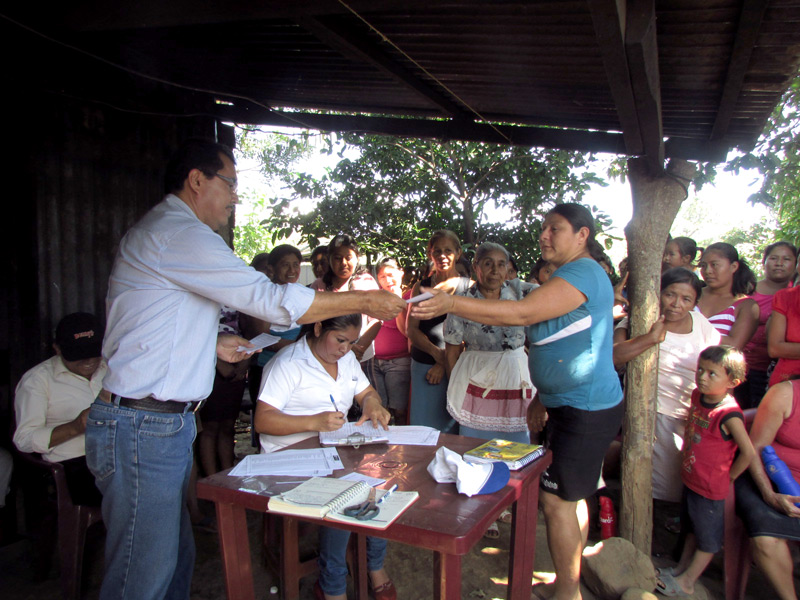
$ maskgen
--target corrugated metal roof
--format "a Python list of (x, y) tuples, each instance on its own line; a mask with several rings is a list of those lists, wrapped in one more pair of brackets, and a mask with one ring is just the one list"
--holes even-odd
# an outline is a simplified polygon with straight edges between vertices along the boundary
[[(89, 1), (66, 3), (46, 14), (32, 13), (27, 6), (13, 7), (14, 18), (35, 30), (137, 72), (228, 96), (234, 105), (219, 108), (220, 118), (267, 122), (278, 117), (257, 105), (416, 117), (499, 122), (624, 133), (629, 153), (642, 153), (635, 122), (660, 117), (664, 137), (688, 138), (695, 158), (721, 157), (719, 147), (752, 146), (800, 60), (800, 3), (795, 0), (664, 0), (621, 3), (628, 28), (617, 32), (616, 0), (455, 2), (309, 0), (293, 2), (230, 2), (212, 6), (181, 0), (166, 3), (146, 0), (115, 6)], [(645, 39), (638, 47), (613, 35), (630, 36), (633, 26), (641, 27)], [(643, 70), (635, 71), (635, 52), (648, 53), (650, 43), (656, 52), (644, 60)], [(653, 5), (654, 37), (648, 37), (647, 9)], [(572, 136), (569, 143), (580, 145), (580, 136)], [(585, 150), (596, 149), (586, 136)], [(499, 135), (486, 126), (487, 138)]]

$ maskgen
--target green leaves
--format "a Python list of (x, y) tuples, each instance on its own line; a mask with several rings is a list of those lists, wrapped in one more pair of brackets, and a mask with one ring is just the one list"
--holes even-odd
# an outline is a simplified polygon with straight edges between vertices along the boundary
[[(318, 177), (296, 172), (288, 157), (304, 158), (307, 147), (297, 139), (295, 144), (281, 136), (267, 142), (264, 151), (248, 147), (246, 151), (262, 157), (264, 171), (285, 182), (293, 202), (304, 199), (317, 203), (314, 209), (301, 212), (289, 210), (285, 202), (276, 202), (266, 226), (274, 232), (295, 231), (311, 244), (342, 231), (354, 235), (372, 263), (381, 256), (394, 256), (407, 265), (423, 265), (427, 240), (436, 229), (453, 229), (467, 247), (473, 248), (483, 241), (493, 241), (504, 244), (514, 256), (522, 272), (527, 272), (539, 256), (538, 239), (541, 218), (554, 204), (580, 200), (592, 184), (604, 184), (590, 169), (592, 157), (571, 152), (477, 143), (398, 138), (354, 133), (325, 135), (321, 153), (327, 157), (337, 156), (341, 159)], [(608, 216), (599, 214), (600, 227), (608, 223)]]

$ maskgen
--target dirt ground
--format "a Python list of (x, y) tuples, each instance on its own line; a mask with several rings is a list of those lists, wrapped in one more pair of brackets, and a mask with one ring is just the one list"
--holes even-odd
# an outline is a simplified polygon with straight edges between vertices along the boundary
[[(462, 599), (490, 599), (506, 597), (510, 525), (500, 523), (500, 538), (496, 540), (482, 539), (462, 561)], [(0, 598), (7, 600), (56, 600), (61, 597), (56, 559), (47, 578), (34, 580), (30, 542), (24, 538), (0, 548)], [(389, 544), (386, 567), (398, 590), (398, 597), (404, 600), (427, 600), (433, 597), (432, 566), (432, 553), (400, 544)], [(215, 533), (196, 529), (197, 559), (192, 587), (192, 600), (219, 600), (226, 597), (217, 537)], [(262, 515), (249, 513), (248, 520), (256, 595), (260, 599), (277, 599), (279, 595), (270, 593), (270, 587), (280, 585), (272, 572), (266, 568), (261, 543)], [(92, 531), (87, 544), (84, 579), (85, 598), (92, 600), (98, 597), (102, 571), (102, 553), (103, 531)], [(672, 513), (669, 507), (656, 507), (654, 541), (654, 563), (671, 564), (669, 554), (678, 537), (666, 531), (662, 524)], [(546, 545), (546, 532), (540, 516), (536, 542), (535, 582), (549, 582), (553, 579), (552, 564)], [(722, 598), (722, 563), (720, 554), (714, 561), (701, 580), (713, 598)], [(770, 598), (769, 586), (757, 572), (752, 573), (748, 586), (748, 599)], [(252, 453), (246, 423), (241, 423), (237, 437), (237, 455)], [(312, 574), (301, 582), (301, 600), (313, 600), (312, 588), (316, 578)], [(213, 515), (213, 505), (204, 503), (201, 507), (206, 514)], [(599, 539), (596, 528), (591, 528), (590, 541)], [(311, 546), (315, 534), (311, 533), (306, 541)], [(583, 597), (590, 600), (594, 597), (587, 593)]]

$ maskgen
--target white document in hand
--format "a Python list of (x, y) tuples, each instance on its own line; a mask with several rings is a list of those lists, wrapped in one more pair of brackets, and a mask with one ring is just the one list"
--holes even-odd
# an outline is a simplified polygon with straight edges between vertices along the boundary
[(266, 333), (262, 333), (250, 340), (250, 342), (255, 346), (251, 348), (244, 346), (238, 346), (236, 351), (243, 352), (252, 353), (277, 343), (282, 338)]

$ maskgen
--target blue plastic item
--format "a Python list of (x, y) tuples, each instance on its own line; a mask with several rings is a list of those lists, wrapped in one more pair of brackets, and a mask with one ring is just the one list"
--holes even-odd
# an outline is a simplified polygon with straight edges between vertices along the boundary
[[(762, 451), (762, 458), (765, 469), (770, 479), (777, 487), (779, 493), (792, 496), (800, 496), (800, 484), (795, 480), (785, 462), (777, 456), (772, 446), (765, 446)], [(795, 503), (796, 506), (800, 507), (800, 503)]]

